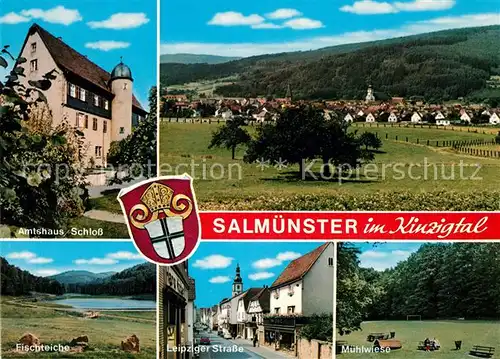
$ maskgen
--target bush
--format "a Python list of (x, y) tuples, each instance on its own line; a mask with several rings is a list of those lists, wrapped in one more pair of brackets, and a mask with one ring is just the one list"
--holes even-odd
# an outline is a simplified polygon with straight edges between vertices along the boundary
[(319, 314), (321, 315), (314, 314), (309, 318), (308, 323), (301, 328), (299, 333), (299, 337), (309, 340), (315, 339), (318, 340), (332, 342), (333, 340), (333, 314)]
[(7, 225), (30, 229), (41, 228), (56, 230), (66, 229), (70, 217), (81, 215), (84, 209), (84, 189), (85, 185), (82, 166), (80, 164), (83, 157), (83, 148), (82, 133), (72, 128), (65, 121), (53, 128), (50, 111), (40, 103), (47, 101), (43, 93), (51, 87), (51, 81), (56, 78), (52, 71), (44, 75), (41, 80), (29, 81), (29, 86), (23, 86), (20, 82), (20, 77), (24, 77), (24, 70), (19, 64), (25, 63), (26, 59), (20, 57), (16, 59), (9, 53), (8, 46), (4, 46), (0, 59), (0, 66), (6, 68), (8, 64), (4, 56), (10, 57), (15, 64), (5, 83), (0, 82), (0, 155), (2, 159), (0, 169), (0, 223)]

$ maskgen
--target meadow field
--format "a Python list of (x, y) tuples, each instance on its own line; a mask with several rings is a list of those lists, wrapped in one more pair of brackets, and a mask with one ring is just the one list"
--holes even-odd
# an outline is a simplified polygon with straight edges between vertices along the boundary
[[(98, 319), (86, 319), (77, 311), (67, 307), (48, 303), (24, 303), (16, 298), (1, 296), (1, 316), (2, 358), (68, 358), (68, 357), (93, 359), (122, 358), (151, 359), (156, 358), (156, 311), (145, 312), (133, 311), (101, 311)], [(13, 351), (20, 337), (27, 332), (31, 333), (38, 337), (42, 344), (58, 344), (67, 345), (74, 337), (87, 335), (89, 339), (89, 348), (82, 353), (56, 353), (52, 352), (23, 354)], [(140, 353), (136, 354), (126, 353), (120, 349), (121, 341), (133, 334), (137, 335), (140, 341)]]
[[(400, 198), (416, 202), (423, 195), (447, 201), (444, 191), (450, 195), (449, 203), (457, 202), (455, 195), (467, 201), (471, 193), (476, 193), (476, 199), (484, 203), (495, 202), (493, 210), (499, 207), (497, 191), (500, 187), (500, 159), (480, 158), (454, 152), (453, 148), (426, 146), (424, 141), (491, 140), (495, 137), (490, 133), (472, 133), (439, 129), (384, 127), (374, 128), (353, 126), (352, 130), (377, 132), (384, 144), (372, 163), (363, 167), (348, 178), (339, 180), (338, 178), (322, 179), (319, 175), (320, 161), (311, 166), (313, 175), (302, 180), (298, 174), (298, 164), (280, 168), (272, 164), (263, 165), (243, 163), (245, 147), (238, 148), (235, 160), (231, 160), (231, 151), (224, 149), (208, 149), (212, 133), (220, 125), (204, 123), (175, 123), (163, 121), (160, 126), (160, 174), (165, 175), (188, 173), (194, 178), (195, 192), (203, 210), (230, 209), (234, 206), (241, 209), (261, 209), (267, 206), (253, 205), (259, 202), (295, 202), (308, 201), (307, 196), (330, 201), (330, 209), (379, 209), (352, 206), (351, 202), (364, 201), (368, 204), (385, 196), (394, 199), (394, 192), (401, 192)], [(431, 207), (418, 209), (452, 210), (432, 200)], [(255, 133), (255, 126), (246, 126), (251, 135)], [(321, 209), (308, 207), (294, 209)], [(476, 211), (481, 208), (469, 208)], [(420, 144), (415, 143), (418, 137)]]
[[(406, 358), (410, 359), (431, 358), (456, 359), (469, 357), (468, 354), (472, 347), (476, 345), (495, 347), (496, 351), (500, 350), (500, 321), (442, 321), (379, 321), (363, 322), (361, 326), (363, 330), (354, 332), (348, 335), (341, 336), (337, 335), (336, 341), (345, 341), (350, 346), (360, 346), (371, 347), (373, 343), (367, 341), (367, 337), (370, 332), (379, 332), (383, 333), (396, 332), (395, 338), (401, 341), (403, 349), (395, 350), (381, 355), (385, 358)], [(437, 338), (442, 346), (439, 351), (428, 352), (417, 350), (419, 342), (427, 338)], [(346, 353), (337, 355), (338, 358), (366, 359), (373, 358), (379, 358), (381, 354), (373, 353)], [(455, 341), (462, 341), (462, 347), (460, 351), (455, 350)]]

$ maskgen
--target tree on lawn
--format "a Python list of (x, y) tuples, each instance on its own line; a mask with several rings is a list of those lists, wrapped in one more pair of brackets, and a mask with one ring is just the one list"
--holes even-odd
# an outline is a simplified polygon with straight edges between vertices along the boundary
[[(157, 131), (157, 91), (156, 87), (152, 87), (149, 93), (149, 112), (145, 119), (139, 123), (132, 133), (122, 140), (111, 143), (107, 156), (108, 161), (116, 170), (114, 178), (109, 181), (112, 183), (128, 182), (140, 175), (149, 178), (156, 175), (156, 164), (157, 154), (156, 147), (157, 139), (156, 135)], [(118, 178), (118, 170), (123, 169), (127, 170), (127, 175), (122, 178)]]
[[(84, 212), (85, 188), (84, 168), (81, 163), (83, 156), (83, 133), (73, 128), (65, 121), (55, 127), (40, 129), (41, 123), (51, 127), (52, 122), (51, 113), (38, 104), (47, 100), (43, 92), (49, 90), (56, 76), (55, 71), (51, 71), (42, 76), (40, 80), (28, 81), (29, 86), (22, 84), (20, 79), (24, 76), (24, 68), (19, 66), (27, 61), (24, 57), (14, 58), (6, 45), (1, 51), (0, 67), (8, 68), (8, 59), (12, 60), (13, 66), (5, 81), (0, 81), (0, 154), (1, 159), (0, 166), (0, 223), (10, 226), (26, 228), (66, 229), (71, 217), (80, 215)], [(33, 125), (28, 123), (33, 120)], [(11, 230), (13, 236), (16, 234)]]
[(211, 141), (208, 147), (210, 149), (215, 147), (218, 148), (225, 148), (231, 150), (232, 154), (232, 159), (235, 160), (235, 153), (236, 149), (239, 145), (246, 144), (250, 142), (251, 138), (248, 132), (241, 127), (244, 125), (244, 120), (240, 117), (236, 117), (235, 119), (229, 120), (223, 125), (216, 130), (212, 135)]
[(367, 151), (370, 149), (375, 150), (377, 150), (382, 147), (382, 142), (380, 138), (374, 133), (370, 132), (365, 132), (360, 135), (360, 143), (364, 146)]

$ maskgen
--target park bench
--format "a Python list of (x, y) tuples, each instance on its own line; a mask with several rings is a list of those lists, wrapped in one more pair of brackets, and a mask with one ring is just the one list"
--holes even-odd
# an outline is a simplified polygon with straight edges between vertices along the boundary
[[(423, 350), (425, 351), (426, 349), (426, 345), (425, 347), (424, 341), (420, 341), (418, 344), (417, 350)], [(430, 351), (439, 350), (439, 347), (436, 348), (429, 344), (429, 349)]]
[(476, 356), (478, 357), (491, 358), (494, 354), (495, 349), (494, 347), (486, 346), (479, 346), (475, 345), (477, 346), (473, 346), (471, 352), (470, 350), (470, 355)]
[(403, 348), (400, 340), (392, 339), (387, 340), (379, 339), (378, 339), (374, 341), (374, 347), (381, 348), (390, 348), (391, 350), (395, 350)]
[(372, 342), (377, 339), (384, 339), (386, 335), (383, 333), (369, 333), (369, 335), (367, 337), (367, 341)]

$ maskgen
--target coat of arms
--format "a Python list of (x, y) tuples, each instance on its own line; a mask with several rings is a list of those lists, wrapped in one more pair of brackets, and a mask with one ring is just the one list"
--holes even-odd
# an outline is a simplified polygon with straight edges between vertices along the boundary
[(193, 253), (199, 243), (200, 231), (198, 212), (192, 186), (192, 178), (186, 174), (181, 176), (162, 177), (142, 182), (129, 188), (121, 190), (118, 197), (125, 215), (130, 234), (140, 252), (153, 262), (166, 265), (174, 265), (184, 261)]

